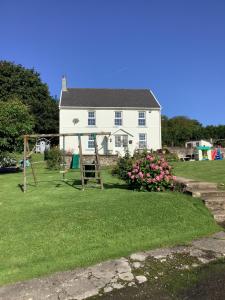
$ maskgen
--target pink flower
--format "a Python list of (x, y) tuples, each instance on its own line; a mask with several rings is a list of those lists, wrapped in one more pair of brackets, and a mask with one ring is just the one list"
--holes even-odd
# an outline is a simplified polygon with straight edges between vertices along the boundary
[(151, 165), (150, 163), (150, 167), (153, 171), (154, 170), (156, 169), (156, 165), (152, 163)]
[(128, 172), (127, 174), (130, 178), (131, 176), (131, 172)]
[(135, 176), (133, 175), (132, 174), (131, 179), (134, 180)]
[(156, 181), (160, 181), (160, 176), (157, 176), (155, 177)]
[(140, 178), (143, 178), (144, 176), (142, 172), (139, 172), (138, 175)]

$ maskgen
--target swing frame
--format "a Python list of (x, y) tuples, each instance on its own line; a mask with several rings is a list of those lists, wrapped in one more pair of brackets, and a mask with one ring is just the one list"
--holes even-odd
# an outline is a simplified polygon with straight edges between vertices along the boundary
[[(23, 180), (22, 189), (24, 193), (27, 191), (27, 174), (26, 167), (27, 169), (26, 162), (27, 158), (30, 158), (30, 164), (35, 185), (37, 186), (37, 179), (35, 173), (34, 167), (32, 161), (32, 157), (33, 151), (34, 150), (30, 151), (29, 144), (29, 140), (33, 138), (37, 138), (62, 137), (63, 139), (63, 181), (65, 178), (65, 137), (70, 137), (77, 136), (79, 141), (79, 153), (82, 158), (81, 136), (87, 136), (91, 135), (100, 136), (102, 135), (109, 136), (111, 135), (111, 132), (94, 132), (92, 133), (73, 133), (53, 134), (31, 134), (23, 135), (23, 145), (24, 143), (23, 152)], [(82, 186), (83, 184), (82, 173), (81, 174)], [(81, 167), (81, 173), (82, 169)], [(96, 139), (95, 142), (96, 144)]]

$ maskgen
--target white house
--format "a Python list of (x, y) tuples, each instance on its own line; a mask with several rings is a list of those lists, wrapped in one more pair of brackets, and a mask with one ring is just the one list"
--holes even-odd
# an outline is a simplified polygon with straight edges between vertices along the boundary
[[(146, 89), (104, 89), (82, 88), (67, 88), (65, 76), (62, 80), (62, 88), (59, 106), (60, 120), (60, 134), (67, 133), (90, 133), (90, 136), (82, 136), (82, 150), (84, 154), (93, 154), (94, 150), (94, 142), (92, 132), (110, 132), (111, 136), (97, 136), (99, 154), (115, 154), (124, 155), (127, 148), (131, 154), (137, 149), (144, 148), (156, 150), (161, 148), (161, 106), (152, 92)], [(78, 153), (78, 137), (65, 137), (65, 150), (74, 153)], [(60, 143), (60, 148), (63, 148), (62, 137)]]

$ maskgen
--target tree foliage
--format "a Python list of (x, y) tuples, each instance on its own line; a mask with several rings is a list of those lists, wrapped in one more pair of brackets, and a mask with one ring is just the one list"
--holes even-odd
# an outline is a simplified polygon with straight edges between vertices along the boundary
[(5, 102), (0, 100), (0, 152), (5, 152), (9, 151), (10, 152), (17, 151), (21, 150), (22, 146), (23, 140), (21, 136), (24, 134), (32, 132), (34, 124), (34, 120), (27, 106), (18, 99), (15, 98)]
[(0, 61), (0, 101), (8, 101), (14, 97), (18, 97), (25, 104), (30, 108), (30, 111), (34, 117), (34, 131), (37, 133), (45, 133), (58, 132), (58, 104), (56, 100), (51, 97), (47, 85), (41, 81), (40, 74), (33, 69), (26, 69), (21, 65), (17, 65), (11, 62), (5, 61)]
[(162, 137), (163, 145), (170, 146), (184, 146), (185, 142), (192, 140), (206, 139), (207, 140), (213, 139), (215, 141), (221, 139), (225, 139), (225, 125), (221, 125), (215, 126), (212, 125), (204, 127), (199, 121), (183, 116), (178, 116), (171, 118), (169, 118), (163, 114), (162, 119)]

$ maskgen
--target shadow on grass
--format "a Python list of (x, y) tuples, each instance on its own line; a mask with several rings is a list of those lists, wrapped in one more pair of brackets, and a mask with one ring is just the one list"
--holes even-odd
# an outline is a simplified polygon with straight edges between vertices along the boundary
[(107, 189), (123, 189), (130, 190), (127, 184), (110, 183), (109, 183), (104, 183), (104, 188)]
[(75, 179), (71, 180), (72, 179), (63, 181), (65, 184), (77, 190), (82, 190), (81, 181), (82, 180), (73, 180)]
[[(32, 187), (32, 188), (37, 187), (38, 189), (38, 185), (44, 183), (54, 184), (56, 188), (59, 188), (63, 186), (64, 184), (69, 186), (74, 189), (82, 191), (82, 188), (81, 179), (68, 179), (64, 180), (58, 179), (59, 180), (54, 179), (50, 180), (41, 180), (37, 182), (37, 184), (30, 182), (31, 183), (27, 183), (27, 188)], [(129, 186), (127, 184), (111, 183), (104, 183), (104, 181), (103, 180), (103, 185), (105, 190), (112, 189), (117, 189), (130, 190)], [(89, 181), (86, 185), (85, 183), (85, 188), (98, 188), (100, 187), (99, 184)], [(22, 192), (24, 192), (23, 188), (23, 184), (18, 184), (18, 186)]]

